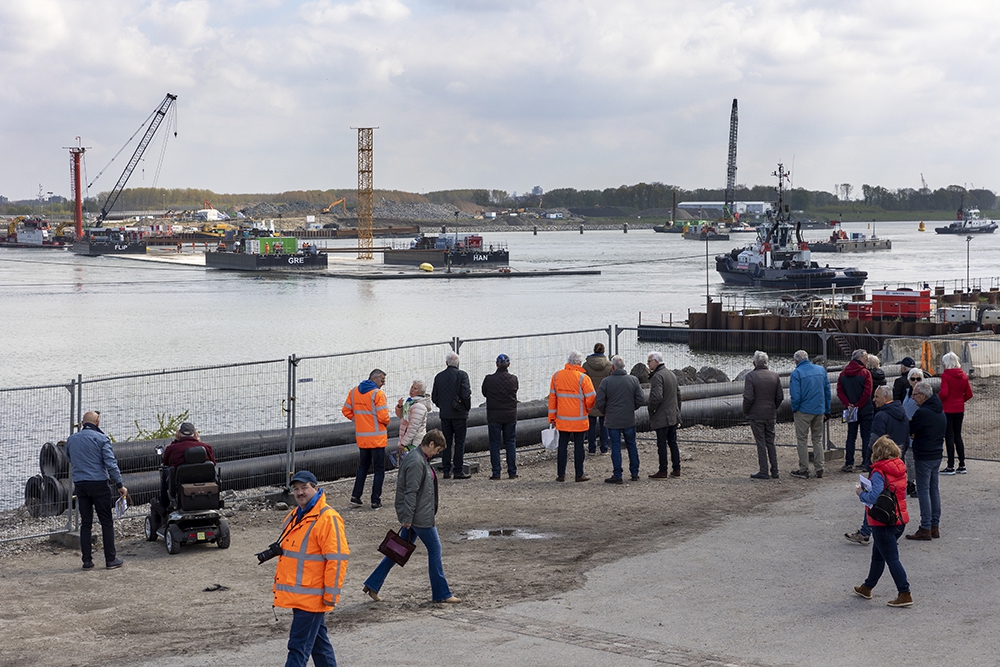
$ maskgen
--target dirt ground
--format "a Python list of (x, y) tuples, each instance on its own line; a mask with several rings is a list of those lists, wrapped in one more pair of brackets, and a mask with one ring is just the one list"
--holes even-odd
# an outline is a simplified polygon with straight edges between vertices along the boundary
[[(585, 466), (591, 482), (555, 483), (555, 455), (541, 450), (519, 452), (519, 480), (490, 481), (488, 456), (472, 458), (483, 467), (471, 480), (442, 480), (438, 526), (444, 545), (444, 565), (449, 584), (465, 608), (486, 609), (520, 601), (545, 598), (581, 585), (588, 570), (596, 565), (650, 550), (663, 540), (684, 540), (731, 516), (751, 512), (766, 503), (800, 495), (812, 484), (830, 483), (827, 479), (802, 481), (786, 475), (796, 464), (794, 448), (779, 448), (782, 479), (758, 483), (748, 477), (757, 467), (754, 447), (716, 444), (682, 445), (682, 477), (663, 481), (646, 478), (656, 470), (655, 438), (640, 433), (641, 480), (618, 486), (602, 483), (612, 470), (609, 455), (589, 456)], [(285, 511), (257, 501), (241, 501), (228, 510), (233, 537), (228, 551), (209, 545), (186, 546), (179, 555), (168, 556), (162, 541), (146, 543), (139, 518), (121, 522), (116, 545), (126, 564), (122, 569), (82, 571), (79, 551), (39, 539), (9, 544), (0, 554), (0, 625), (6, 646), (0, 658), (1, 665), (127, 665), (133, 660), (222, 649), (287, 636), (291, 612), (271, 609), (274, 561), (258, 566), (254, 554), (276, 539)], [(362, 581), (380, 560), (376, 548), (388, 528), (398, 527), (392, 508), (395, 474), (388, 474), (383, 509), (349, 507), (349, 480), (324, 484), (332, 506), (344, 516), (352, 553), (343, 595), (329, 622), (332, 628), (419, 617), (433, 610), (422, 545), (404, 570), (394, 569), (382, 590), (383, 602), (374, 604), (361, 592)], [(470, 539), (467, 531), (518, 529), (541, 537), (530, 539), (507, 536)], [(719, 433), (710, 429), (685, 429), (685, 435), (709, 441)], [(206, 591), (218, 583), (228, 590)]]

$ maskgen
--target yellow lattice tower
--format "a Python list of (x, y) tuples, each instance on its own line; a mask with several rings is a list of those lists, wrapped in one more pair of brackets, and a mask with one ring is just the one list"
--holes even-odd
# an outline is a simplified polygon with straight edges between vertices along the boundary
[(373, 177), (373, 130), (378, 128), (358, 128), (358, 194), (357, 210), (358, 230), (358, 259), (373, 260), (373, 206), (374, 200)]

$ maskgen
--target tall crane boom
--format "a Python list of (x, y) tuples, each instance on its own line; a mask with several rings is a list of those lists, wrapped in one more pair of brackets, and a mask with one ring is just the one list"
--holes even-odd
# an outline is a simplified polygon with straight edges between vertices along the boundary
[(151, 121), (144, 135), (140, 141), (128, 164), (103, 204), (95, 226), (100, 227), (119, 197), (138, 163), (177, 96), (172, 94), (168, 93), (157, 109), (153, 112)]
[(733, 217), (735, 210), (735, 192), (737, 165), (736, 167), (737, 147), (738, 112), (737, 99), (734, 99), (732, 105), (730, 129), (728, 161), (727, 172), (727, 182), (725, 196), (725, 214), (728, 217)]

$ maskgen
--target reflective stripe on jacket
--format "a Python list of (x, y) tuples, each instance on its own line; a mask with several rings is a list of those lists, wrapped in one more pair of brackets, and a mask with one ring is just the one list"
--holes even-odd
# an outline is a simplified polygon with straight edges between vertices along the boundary
[(387, 429), (390, 419), (386, 398), (381, 389), (375, 389), (365, 393), (360, 392), (359, 387), (354, 387), (349, 394), (342, 409), (344, 416), (354, 422), (356, 438), (359, 448), (385, 448), (388, 442)]
[(342, 518), (338, 513), (326, 504), (325, 498), (321, 498), (299, 523), (288, 529), (289, 523), (295, 521), (296, 509), (290, 512), (282, 525), (288, 531), (281, 543), (283, 554), (279, 558), (275, 574), (274, 593), (274, 605), (278, 607), (299, 609), (312, 612), (326, 612), (332, 610), (338, 601), (348, 565), (349, 548)]
[(596, 394), (592, 383), (581, 366), (566, 363), (563, 370), (557, 371), (551, 378), (548, 408), (548, 420), (554, 422), (558, 431), (574, 432), (587, 431), (589, 426), (588, 414), (595, 404)]

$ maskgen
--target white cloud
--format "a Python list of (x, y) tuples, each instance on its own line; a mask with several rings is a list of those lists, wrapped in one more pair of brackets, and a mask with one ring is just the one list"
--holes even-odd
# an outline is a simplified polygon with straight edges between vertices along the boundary
[(6, 38), (0, 45), (0, 149), (20, 159), (0, 164), (0, 194), (27, 197), (42, 183), (68, 183), (62, 147), (81, 134), (96, 163), (111, 155), (168, 90), (178, 95), (180, 135), (168, 150), (160, 185), (246, 192), (315, 187), (348, 187), (355, 182), (355, 125), (376, 125), (376, 183), (381, 187), (422, 190), (472, 186), (523, 189), (529, 184), (588, 188), (657, 180), (693, 187), (721, 184), (724, 178), (730, 102), (740, 98), (740, 182), (764, 184), (778, 159), (796, 163), (796, 186), (830, 189), (835, 182), (877, 183), (890, 187), (913, 186), (922, 172), (937, 185), (971, 181), (1000, 190), (1000, 171), (985, 148), (995, 137), (996, 78), (1000, 73), (997, 37), (982, 28), (994, 22), (990, 5), (962, 0), (944, 5), (926, 0), (881, 2), (624, 0), (613, 4), (594, 0), (495, 0), (206, 1), (37, 0), (0, 6)]

